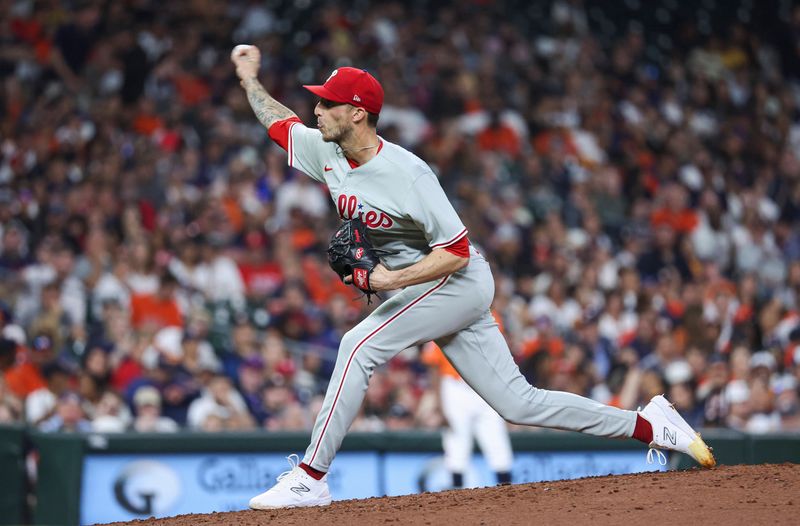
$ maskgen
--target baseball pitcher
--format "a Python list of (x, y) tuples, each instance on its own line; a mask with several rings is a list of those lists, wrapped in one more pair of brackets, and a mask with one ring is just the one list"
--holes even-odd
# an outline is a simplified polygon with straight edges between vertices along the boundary
[[(261, 54), (255, 46), (239, 45), (232, 50), (232, 60), (254, 113), (268, 131), (270, 138), (287, 151), (289, 164), (327, 187), (343, 221), (358, 221), (342, 227), (335, 240), (347, 237), (355, 248), (350, 263), (343, 265), (328, 251), (339, 272), (353, 272), (344, 279), (367, 293), (400, 290), (342, 338), (334, 371), (308, 447), (300, 464), (290, 455), (291, 470), (281, 475), (274, 487), (250, 500), (250, 508), (265, 509), (327, 505), (332, 501), (325, 475), (363, 400), (371, 373), (401, 350), (434, 340), (466, 382), (507, 421), (518, 424), (577, 431), (604, 437), (635, 438), (655, 448), (681, 451), (708, 468), (716, 464), (710, 449), (662, 395), (654, 397), (641, 412), (619, 410), (573, 394), (541, 390), (530, 385), (522, 376), (489, 310), (494, 294), (494, 283), (488, 262), (468, 242), (467, 231), (428, 165), (412, 153), (379, 137), (375, 131), (384, 93), (380, 83), (366, 71), (344, 66), (333, 71), (323, 85), (303, 86), (319, 98), (314, 110), (316, 127), (306, 127), (293, 112), (271, 97), (257, 79)], [(383, 256), (374, 266), (360, 264), (365, 252), (374, 248)], [(370, 246), (362, 247), (362, 232), (368, 232)]]

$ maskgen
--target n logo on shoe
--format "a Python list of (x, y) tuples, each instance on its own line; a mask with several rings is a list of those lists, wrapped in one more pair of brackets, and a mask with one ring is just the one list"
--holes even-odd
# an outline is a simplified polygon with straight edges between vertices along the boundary
[(669, 440), (673, 445), (677, 445), (677, 430), (676, 430), (672, 433), (670, 433), (667, 427), (664, 427), (663, 432), (663, 437), (665, 441)]
[(304, 484), (301, 483), (297, 486), (289, 488), (291, 489), (289, 490), (293, 492), (299, 496), (302, 496), (302, 493), (305, 493), (310, 492), (310, 488), (309, 488)]

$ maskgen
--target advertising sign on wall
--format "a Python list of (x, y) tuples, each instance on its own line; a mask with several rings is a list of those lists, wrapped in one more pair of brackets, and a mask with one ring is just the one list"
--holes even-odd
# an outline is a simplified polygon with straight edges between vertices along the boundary
[[(133, 455), (129, 454), (89, 454), (84, 460), (80, 514), (81, 525), (184, 514), (247, 509), (249, 499), (272, 485), (279, 474), (289, 468), (283, 454), (201, 453), (180, 454)], [(450, 477), (443, 465), (441, 454), (424, 453), (340, 452), (329, 475), (330, 492), (336, 500), (407, 494), (450, 489)], [(583, 451), (542, 453), (522, 452), (516, 454), (512, 472), (513, 483), (519, 483), (656, 470), (665, 468), (646, 464), (642, 451)], [(467, 487), (495, 485), (494, 475), (481, 457), (476, 454), (471, 469), (464, 475)]]
[[(85, 458), (82, 481), (80, 523), (87, 524), (130, 520), (139, 518), (172, 516), (180, 514), (241, 510), (246, 509), (249, 499), (273, 485), (278, 475), (289, 468), (283, 454), (193, 453), (188, 454), (126, 455), (121, 454), (89, 455)], [(378, 453), (372, 452), (350, 453), (342, 452), (329, 476), (331, 491), (339, 499), (365, 498), (378, 494)]]

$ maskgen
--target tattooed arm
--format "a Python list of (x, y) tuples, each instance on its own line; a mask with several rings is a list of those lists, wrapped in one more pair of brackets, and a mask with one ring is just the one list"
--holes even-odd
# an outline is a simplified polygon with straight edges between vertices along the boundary
[(274, 122), (296, 116), (296, 114), (269, 95), (259, 81), (255, 77), (251, 78), (243, 79), (241, 83), (246, 91), (248, 100), (258, 120), (268, 129)]
[(238, 45), (232, 51), (231, 58), (236, 67), (236, 71), (246, 92), (249, 103), (259, 121), (268, 129), (275, 122), (296, 116), (296, 114), (269, 95), (257, 78), (258, 71), (260, 64), (260, 52), (255, 46), (247, 45)]

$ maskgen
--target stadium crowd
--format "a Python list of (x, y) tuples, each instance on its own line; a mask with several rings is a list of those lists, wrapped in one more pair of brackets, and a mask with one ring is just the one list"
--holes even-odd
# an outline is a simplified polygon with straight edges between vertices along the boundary
[[(677, 1), (608, 3), (574, 0), (531, 2), (356, 2), (154, 1), (0, 0), (0, 386), (0, 422), (22, 421), (48, 431), (309, 430), (319, 408), (340, 337), (371, 309), (326, 266), (325, 249), (338, 220), (324, 189), (286, 165), (286, 153), (268, 140), (238, 86), (228, 55), (234, 43), (252, 42), (263, 50), (262, 83), (312, 126), (314, 101), (300, 84), (321, 82), (338, 65), (367, 67), (382, 81), (387, 99), (377, 127), (384, 138), (409, 148), (431, 164), (470, 231), (469, 238), (495, 266), (497, 311), (520, 369), (538, 387), (576, 392), (630, 410), (665, 392), (691, 425), (763, 432), (800, 429), (800, 11), (784, 2), (701, 2), (686, 13)], [(418, 349), (408, 349), (375, 373), (354, 430), (437, 428), (444, 424)]]

